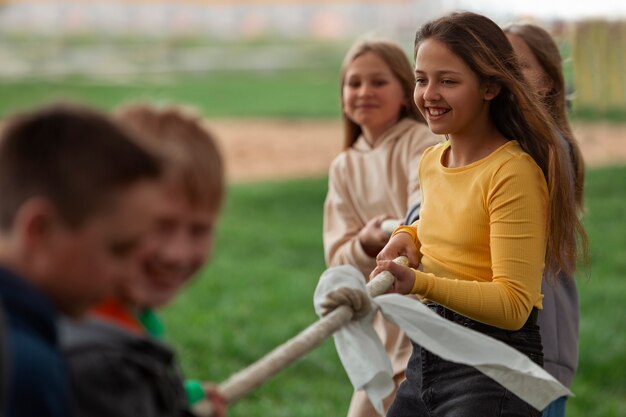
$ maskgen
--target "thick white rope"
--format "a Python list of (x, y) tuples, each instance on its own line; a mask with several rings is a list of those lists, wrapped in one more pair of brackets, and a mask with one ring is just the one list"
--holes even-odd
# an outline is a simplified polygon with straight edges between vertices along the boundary
[[(350, 321), (355, 313), (349, 306), (342, 305), (305, 329), (297, 335), (276, 348), (254, 363), (234, 374), (218, 386), (218, 391), (230, 405), (262, 384), (274, 375), (284, 369), (293, 362), (317, 347), (327, 338)], [(368, 294), (373, 297), (386, 293), (393, 283), (395, 279), (389, 271), (383, 271), (371, 280), (367, 285)], [(213, 415), (209, 401), (202, 401), (193, 406), (193, 411), (200, 417)], [(402, 255), (393, 261), (408, 267), (408, 259)]]

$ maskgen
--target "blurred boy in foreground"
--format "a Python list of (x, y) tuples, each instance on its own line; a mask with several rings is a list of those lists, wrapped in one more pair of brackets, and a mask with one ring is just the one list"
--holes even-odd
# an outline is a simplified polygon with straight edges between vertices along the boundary
[(223, 416), (225, 404), (214, 391), (207, 392), (198, 382), (183, 383), (173, 351), (159, 340), (163, 334), (163, 327), (153, 310), (172, 300), (180, 289), (204, 264), (212, 251), (214, 232), (224, 193), (224, 176), (221, 158), (212, 136), (202, 127), (198, 118), (174, 107), (160, 109), (138, 104), (122, 108), (117, 114), (118, 120), (138, 139), (140, 144), (163, 160), (165, 173), (164, 190), (166, 198), (158, 207), (156, 227), (147, 243), (140, 250), (135, 270), (116, 286), (114, 295), (91, 311), (90, 319), (79, 323), (69, 323), (64, 329), (64, 348), (71, 368), (80, 416), (130, 416), (173, 417), (193, 415), (190, 410), (193, 403), (207, 396), (213, 401), (215, 416)]
[(71, 395), (66, 366), (59, 350), (56, 322), (59, 313), (77, 317), (108, 293), (120, 278), (128, 273), (134, 253), (152, 224), (152, 209), (162, 197), (156, 180), (160, 173), (159, 162), (140, 147), (112, 121), (96, 111), (76, 105), (54, 105), (15, 116), (7, 121), (0, 139), (0, 296), (4, 308), (7, 351), (3, 361), (8, 365), (3, 408), (0, 413), (9, 417), (66, 417), (71, 415)]

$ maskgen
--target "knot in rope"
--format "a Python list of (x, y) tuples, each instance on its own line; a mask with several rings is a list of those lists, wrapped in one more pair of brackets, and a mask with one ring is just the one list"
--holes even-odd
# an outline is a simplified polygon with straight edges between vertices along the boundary
[(333, 311), (340, 306), (345, 305), (349, 307), (353, 310), (353, 315), (352, 320), (359, 320), (368, 314), (371, 308), (371, 301), (367, 293), (359, 289), (347, 287), (342, 287), (328, 293), (322, 303), (320, 304), (322, 316), (326, 315)]

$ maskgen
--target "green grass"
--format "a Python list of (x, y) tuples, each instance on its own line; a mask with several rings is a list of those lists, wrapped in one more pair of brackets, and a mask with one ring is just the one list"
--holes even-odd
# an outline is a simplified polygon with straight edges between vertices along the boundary
[(590, 263), (587, 270), (581, 269), (578, 275), (578, 287), (581, 301), (580, 354), (579, 369), (572, 389), (577, 396), (569, 401), (568, 417), (617, 417), (626, 415), (626, 335), (624, 324), (624, 300), (626, 296), (626, 281), (624, 277), (626, 270), (626, 211), (624, 207), (626, 184), (626, 166), (593, 170), (588, 177), (586, 190), (587, 196), (588, 214), (585, 222), (590, 239)]
[[(312, 307), (312, 293), (324, 266), (321, 237), (322, 229), (322, 207), (326, 189), (326, 178), (294, 181), (236, 185), (232, 186), (222, 219), (213, 261), (164, 313), (170, 339), (177, 347), (186, 375), (219, 382), (256, 360), (316, 320)], [(623, 307), (626, 296), (626, 256), (626, 211), (623, 206), (626, 187), (626, 166), (593, 170), (589, 172), (587, 186), (588, 213), (586, 222), (591, 244), (591, 261), (588, 269), (580, 271), (578, 280), (581, 302), (580, 367), (572, 389), (577, 396), (568, 402), (568, 417), (614, 417), (626, 415), (626, 334), (623, 322)], [(309, 417), (345, 415), (352, 389), (335, 352), (334, 346), (330, 340), (233, 406), (230, 411), (230, 417), (262, 416)]]
[[(192, 283), (165, 315), (169, 336), (176, 343), (187, 375), (220, 381), (256, 360), (316, 320), (312, 305), (312, 295), (320, 274), (325, 270), (322, 247), (322, 205), (326, 190), (326, 179), (232, 186), (222, 221), (213, 261), (199, 279)], [(352, 389), (335, 352), (333, 342), (330, 340), (233, 406), (229, 416), (317, 417), (321, 415), (335, 416), (345, 413)]]
[[(78, 77), (56, 80), (28, 80), (14, 81), (0, 80), (0, 119), (18, 110), (27, 109), (53, 100), (72, 100), (88, 103), (101, 109), (110, 110), (123, 103), (140, 100), (155, 102), (184, 103), (196, 107), (207, 117), (326, 118), (338, 117), (340, 113), (339, 96), (339, 63), (316, 69), (303, 69), (264, 71), (240, 71), (159, 75), (153, 75), (122, 82), (88, 80)], [(608, 120), (620, 122), (626, 121), (626, 112), (621, 108), (614, 108), (603, 111), (594, 108), (578, 106), (571, 115), (574, 120)]]
[(618, 108), (614, 108), (601, 111), (597, 109), (589, 107), (581, 107), (574, 110), (571, 114), (572, 120), (585, 121), (594, 121), (603, 120), (613, 122), (617, 122), (621, 123), (626, 122), (626, 110)]
[(338, 117), (340, 113), (338, 67), (306, 70), (248, 71), (213, 72), (206, 74), (193, 73), (173, 75), (163, 78), (147, 77), (127, 83), (98, 82), (77, 78), (50, 81), (38, 80), (16, 81), (0, 81), (0, 118), (17, 110), (26, 109), (52, 100), (71, 100), (85, 102), (102, 109), (111, 109), (123, 103), (138, 100), (183, 103), (197, 107), (206, 117)]

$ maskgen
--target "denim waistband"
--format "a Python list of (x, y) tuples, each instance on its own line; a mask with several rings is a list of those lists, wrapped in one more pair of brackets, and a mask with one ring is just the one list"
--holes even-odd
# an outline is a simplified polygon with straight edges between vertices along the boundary
[[(503, 329), (477, 321), (455, 312), (439, 304), (430, 302), (427, 306), (439, 315), (449, 320), (467, 327), (486, 333), (491, 333), (492, 331), (503, 330)], [(533, 307), (527, 320), (520, 330), (537, 325), (538, 309)]]
[(538, 309), (533, 308), (525, 324), (519, 330), (508, 330), (489, 325), (469, 318), (435, 303), (430, 303), (426, 305), (441, 316), (449, 320), (494, 338), (516, 349), (529, 356), (531, 360), (543, 367), (543, 350), (539, 328), (537, 324)]

